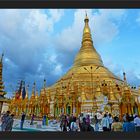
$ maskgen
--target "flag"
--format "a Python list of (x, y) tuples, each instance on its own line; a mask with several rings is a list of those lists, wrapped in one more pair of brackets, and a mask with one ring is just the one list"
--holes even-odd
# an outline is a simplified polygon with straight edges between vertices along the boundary
[(15, 95), (16, 99), (19, 99), (21, 94), (22, 86), (22, 82), (24, 81), (21, 80), (19, 89), (16, 91), (16, 97)]
[(22, 99), (25, 99), (26, 94), (25, 83), (24, 81), (24, 84), (22, 92)]
[(19, 99), (20, 95), (19, 91), (16, 91), (15, 98), (18, 99)]

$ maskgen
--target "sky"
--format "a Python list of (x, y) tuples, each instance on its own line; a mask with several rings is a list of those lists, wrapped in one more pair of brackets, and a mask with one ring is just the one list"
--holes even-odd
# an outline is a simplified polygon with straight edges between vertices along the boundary
[(3, 79), (5, 87), (5, 91), (7, 91), (7, 97), (11, 96), (13, 91), (17, 90), (18, 81), (24, 79), (27, 86), (29, 83), (29, 91), (31, 91), (34, 82), (36, 82), (36, 87), (39, 92), (42, 87), (44, 78), (45, 78), (47, 82), (47, 86), (54, 84), (57, 80), (67, 72), (72, 65), (75, 57), (81, 46), (82, 34), (84, 26), (85, 11), (87, 12), (89, 19), (89, 24), (91, 31), (94, 46), (100, 55), (103, 61), (104, 65), (110, 69), (113, 73), (123, 79), (123, 71), (125, 71), (128, 83), (135, 87), (140, 85), (140, 42), (140, 9), (0, 9), (0, 55), (4, 51), (3, 70)]

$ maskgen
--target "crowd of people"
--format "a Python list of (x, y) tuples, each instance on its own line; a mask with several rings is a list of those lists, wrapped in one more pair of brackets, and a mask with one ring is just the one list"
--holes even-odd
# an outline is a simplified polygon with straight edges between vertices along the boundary
[[(0, 118), (1, 124), (1, 131), (12, 131), (14, 120), (14, 114), (11, 114), (10, 111), (5, 112), (7, 113), (2, 113)], [(23, 130), (23, 126), (26, 118), (26, 115), (24, 111), (21, 115), (20, 125), (20, 129)], [(47, 115), (44, 115), (42, 121), (42, 125), (45, 126), (43, 125), (48, 125), (48, 119)], [(33, 125), (34, 124), (35, 116), (34, 114), (31, 115), (30, 113), (31, 122), (30, 120), (30, 125)]]
[(86, 117), (84, 117), (84, 115), (82, 113), (78, 116), (80, 117), (75, 117), (72, 113), (71, 117), (70, 115), (65, 115), (63, 113), (60, 117), (60, 125), (61, 131), (94, 131), (94, 129), (92, 125), (91, 126), (91, 122), (90, 115), (86, 115)]
[[(82, 113), (77, 117), (72, 114), (70, 115), (68, 114), (66, 115), (62, 113), (58, 121), (55, 120), (57, 124), (59, 121), (60, 125), (61, 131), (78, 131), (83, 132), (88, 131), (92, 132), (105, 131), (114, 131), (127, 132), (131, 132), (140, 131), (140, 118), (137, 114), (131, 115), (127, 114), (129, 113), (124, 114), (121, 120), (117, 116), (113, 116), (109, 113), (108, 112), (104, 113), (105, 114), (97, 112), (93, 117), (88, 114), (84, 114)], [(13, 124), (14, 120), (14, 114), (11, 114), (10, 111), (7, 111), (7, 112), (1, 115), (1, 131), (12, 131)], [(23, 112), (21, 116), (20, 125), (20, 129), (22, 130), (26, 118), (26, 114)], [(44, 115), (42, 119), (42, 126), (47, 126), (49, 121), (49, 117), (48, 119), (47, 115)], [(30, 125), (33, 125), (36, 116), (33, 113), (30, 117), (31, 121), (30, 120)]]
[(1, 131), (12, 131), (12, 128), (14, 120), (13, 117), (14, 119), (14, 114), (10, 114), (10, 111), (5, 112), (7, 113), (2, 114), (1, 121)]
[[(23, 112), (21, 116), (21, 120), (20, 127), (21, 131), (23, 129), (23, 125), (25, 121), (26, 116), (27, 115)], [(42, 119), (42, 125), (45, 126), (46, 125), (47, 127), (48, 123), (48, 119), (47, 115), (44, 115)], [(30, 125), (33, 125), (34, 123), (34, 121), (36, 116), (33, 114), (31, 115), (30, 113), (31, 120)]]
[(131, 132), (140, 131), (140, 119), (138, 115), (137, 114), (133, 115), (129, 115), (127, 112), (125, 115), (124, 114), (122, 120), (118, 119), (120, 118), (116, 116), (113, 117), (110, 113), (107, 112), (103, 114), (99, 113), (96, 113), (92, 118), (89, 114), (85, 115), (82, 113), (77, 117), (75, 117), (72, 113), (71, 117), (70, 115), (66, 115), (62, 114), (60, 117), (60, 125), (61, 131), (81, 131), (79, 132), (89, 131), (93, 132), (94, 131), (114, 131), (127, 132)]

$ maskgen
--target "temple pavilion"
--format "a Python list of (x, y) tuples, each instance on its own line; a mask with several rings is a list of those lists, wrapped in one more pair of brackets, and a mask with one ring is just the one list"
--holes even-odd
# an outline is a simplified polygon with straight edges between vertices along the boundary
[(74, 114), (77, 116), (80, 112), (87, 113), (92, 113), (100, 111), (101, 112), (109, 112), (115, 115), (121, 116), (125, 113), (133, 114), (135, 113), (140, 114), (140, 89), (136, 89), (135, 87), (131, 87), (127, 82), (125, 71), (123, 74), (123, 80), (114, 74), (106, 67), (104, 65), (100, 55), (99, 55), (94, 46), (90, 29), (89, 24), (89, 19), (86, 13), (86, 16), (84, 20), (85, 24), (84, 26), (81, 47), (78, 53), (75, 58), (73, 66), (69, 70), (66, 74), (62, 77), (53, 85), (49, 87), (45, 87), (46, 80), (44, 80), (44, 85), (40, 92), (40, 96), (35, 90), (35, 83), (33, 88), (32, 93), (30, 100), (27, 95), (24, 101), (21, 96), (18, 101), (13, 97), (11, 107), (16, 112), (20, 112), (24, 111), (28, 114), (34, 113), (38, 116), (42, 116), (44, 113), (50, 116), (57, 117), (62, 113), (69, 114)]

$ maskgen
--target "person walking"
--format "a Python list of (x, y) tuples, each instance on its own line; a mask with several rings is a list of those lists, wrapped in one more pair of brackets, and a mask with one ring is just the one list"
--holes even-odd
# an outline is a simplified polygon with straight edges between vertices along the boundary
[(103, 130), (104, 131), (109, 131), (109, 121), (107, 117), (107, 114), (104, 114), (104, 116), (101, 122)]
[(46, 117), (47, 119), (46, 115), (44, 115), (42, 121), (42, 125), (45, 126), (46, 124)]
[(8, 111), (4, 114), (3, 115), (1, 119), (2, 122), (1, 127), (1, 131), (5, 131), (7, 122), (9, 119), (10, 111)]
[(99, 120), (97, 119), (97, 115), (95, 115), (94, 118), (95, 126), (95, 130), (96, 132), (99, 131)]
[(69, 132), (70, 130), (70, 117), (68, 113), (66, 117), (67, 117), (67, 123), (68, 121), (67, 128)]
[(62, 132), (63, 130), (63, 122), (65, 117), (66, 116), (62, 113), (60, 117), (60, 126)]
[(83, 119), (84, 117), (82, 112), (79, 117), (79, 122), (80, 132), (82, 128)]
[(81, 130), (79, 130), (83, 132), (87, 131), (87, 129), (86, 118), (84, 116), (83, 121), (81, 125)]
[(31, 118), (30, 126), (31, 125), (33, 125), (34, 120), (35, 116), (34, 113)]
[(94, 129), (91, 125), (86, 122), (86, 118), (84, 116), (83, 121), (83, 123), (81, 125), (81, 130), (79, 131), (83, 132), (87, 131), (85, 132), (90, 131), (94, 131)]
[(72, 113), (69, 119), (69, 131), (71, 131), (71, 122), (72, 124), (74, 117)]
[(46, 123), (45, 121), (47, 127), (48, 125), (48, 116), (46, 114)]
[(76, 117), (74, 117), (72, 122), (71, 123), (71, 131), (76, 131), (74, 132), (78, 131), (78, 127), (76, 121), (77, 120)]
[(22, 130), (23, 129), (23, 125), (25, 120), (25, 116), (26, 116), (24, 112), (23, 111), (21, 118), (20, 129)]
[(62, 123), (62, 131), (67, 131), (67, 127), (68, 123), (67, 121), (67, 117), (65, 116)]
[(5, 131), (12, 131), (13, 123), (14, 123), (14, 119), (12, 118), (14, 118), (14, 114), (12, 114), (8, 117), (10, 118), (7, 120)]
[(87, 130), (88, 131), (94, 131), (94, 129), (91, 125), (90, 115), (88, 114), (86, 117)]
[(90, 116), (88, 114), (86, 117), (86, 124), (89, 125), (90, 125)]
[(122, 129), (122, 124), (123, 123), (119, 122), (119, 118), (118, 117), (114, 117), (114, 122), (112, 123), (111, 130), (117, 132), (115, 131), (120, 131), (121, 133)]
[(109, 121), (109, 129), (111, 132), (111, 126), (113, 122), (113, 119), (111, 114), (107, 115), (110, 117), (108, 117)]
[(100, 125), (101, 123), (101, 121), (103, 117), (102, 112), (97, 112), (96, 116), (97, 114), (97, 118), (99, 122)]

